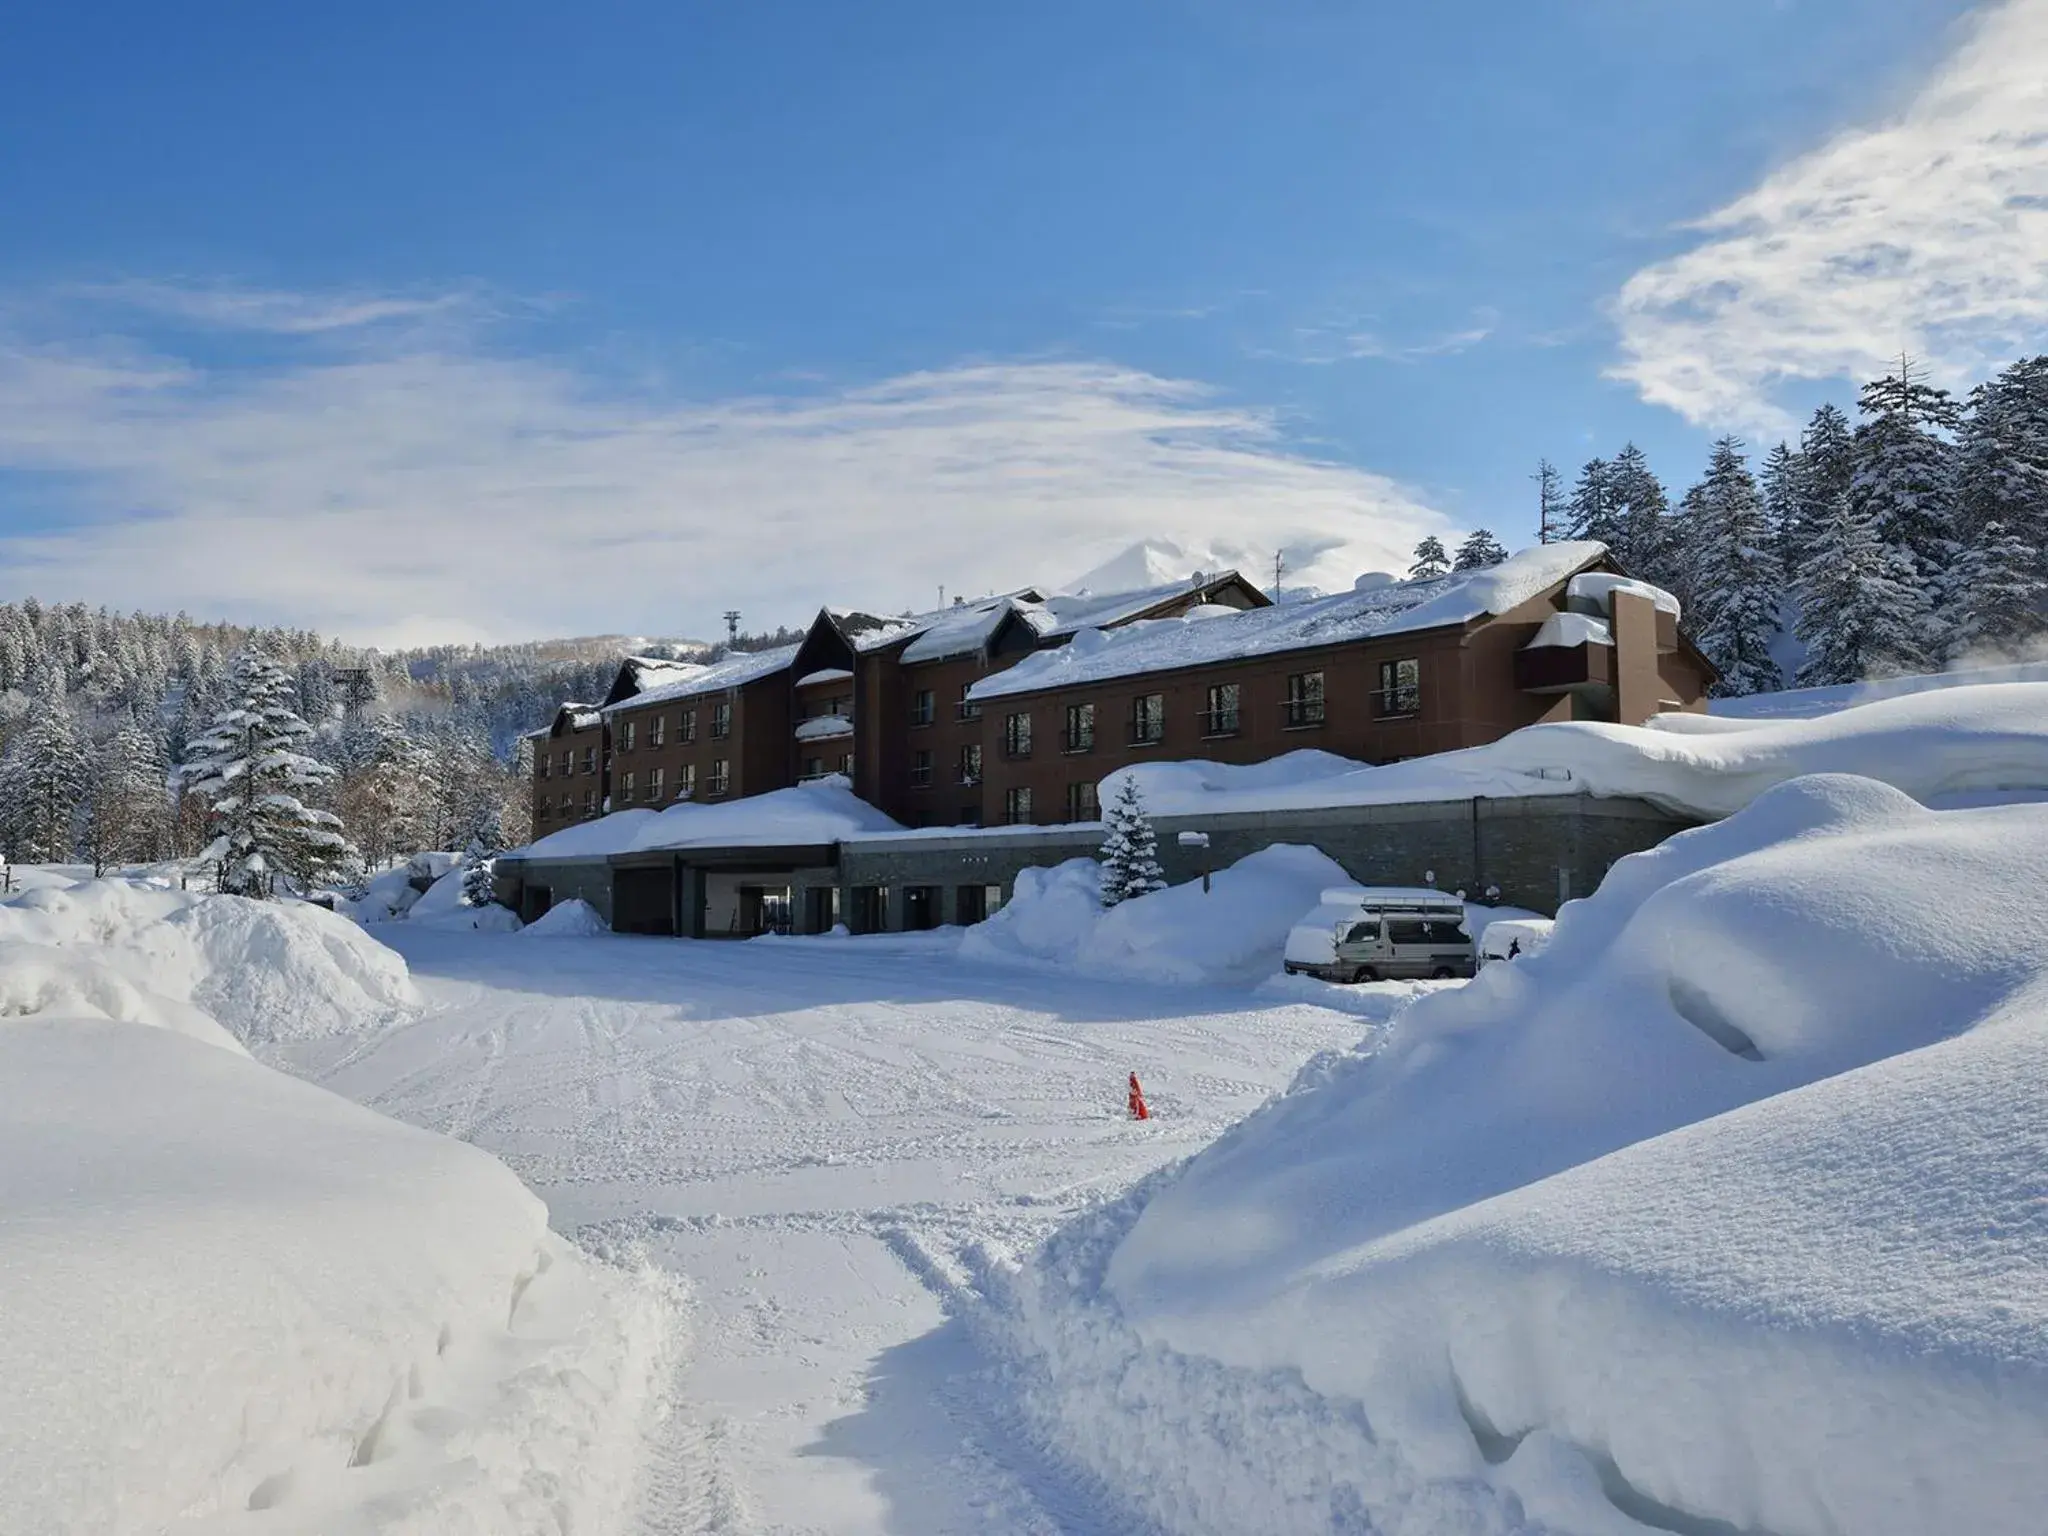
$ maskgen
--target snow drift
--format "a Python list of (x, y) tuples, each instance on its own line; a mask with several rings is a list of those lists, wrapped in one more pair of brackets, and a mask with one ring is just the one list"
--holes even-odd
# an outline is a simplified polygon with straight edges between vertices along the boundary
[(8, 959), (0, 986), (0, 1013), (75, 1013), (154, 1024), (204, 1036), (206, 1020), (250, 1044), (353, 1032), (393, 1022), (420, 1005), (403, 960), (349, 921), (311, 904), (191, 893), (150, 882), (104, 879), (41, 886), (0, 902), (0, 942)]
[(1414, 1004), (1374, 1048), (1314, 1064), (1292, 1090), (1189, 1163), (1066, 1232), (1022, 1271), (990, 1270), (984, 1330), (1023, 1380), (1027, 1413), (1048, 1446), (1127, 1494), (1137, 1515), (1173, 1532), (1330, 1530), (1767, 1531), (1779, 1536), (2033, 1532), (2048, 1488), (2048, 1309), (2041, 1169), (2048, 1164), (2048, 906), (2011, 898), (2048, 880), (2048, 808), (1932, 812), (1870, 780), (1817, 776), (1771, 790), (1746, 812), (1619, 863), (1594, 898), (1567, 905), (1545, 950)]
[(611, 930), (599, 912), (588, 903), (578, 898), (570, 898), (554, 905), (541, 917), (521, 930), (526, 935), (536, 937), (587, 937), (608, 934)]
[(735, 800), (700, 803), (687, 801), (659, 811), (646, 808), (625, 809), (542, 837), (516, 852), (522, 858), (599, 857), (623, 852), (714, 846), (796, 845), (829, 843), (864, 833), (901, 832), (900, 824), (853, 794), (847, 778), (835, 776)]
[(1321, 889), (1350, 880), (1340, 865), (1316, 849), (1276, 843), (1214, 874), (1209, 893), (1198, 880), (1131, 899), (1105, 911), (1100, 904), (1100, 864), (1085, 858), (1019, 873), (1010, 902), (962, 936), (961, 954), (967, 958), (1048, 962), (1093, 975), (1154, 982), (1186, 984), (1248, 983), (1278, 973), (1288, 929), (1317, 902)]
[(1700, 819), (1731, 815), (1774, 785), (1811, 773), (1852, 773), (1887, 783), (1924, 802), (1995, 791), (2048, 791), (2048, 683), (2025, 682), (1966, 687), (1877, 700), (1814, 719), (1748, 720), (1669, 714), (1642, 728), (1579, 721), (1528, 727), (1484, 746), (1374, 768), (1305, 752), (1244, 768), (1203, 762), (1138, 765), (1107, 776), (1100, 790), (1106, 804), (1125, 775), (1135, 776), (1148, 813), (1157, 816), (1579, 793), (1636, 797)]
[(642, 1282), (595, 1266), (547, 1230), (545, 1208), (493, 1159), (461, 1143), (400, 1125), (231, 1052), (133, 1023), (42, 1017), (0, 1025), (0, 1372), (9, 1387), (0, 1415), (0, 1529), (18, 1533), (154, 1530), (200, 1518), (211, 1531), (600, 1531), (617, 1526), (633, 1493), (637, 1425), (660, 1381), (668, 1324), (665, 1298)]

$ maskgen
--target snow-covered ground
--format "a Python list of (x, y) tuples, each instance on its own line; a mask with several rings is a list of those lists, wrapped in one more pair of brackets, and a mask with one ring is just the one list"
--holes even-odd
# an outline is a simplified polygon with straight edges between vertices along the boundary
[(161, 883), (71, 880), (46, 870), (0, 906), (0, 1426), (0, 1531), (35, 1536), (90, 1532), (473, 1533), (619, 1530), (635, 1505), (644, 1431), (665, 1388), (676, 1319), (672, 1288), (657, 1276), (595, 1263), (547, 1227), (545, 1208), (500, 1164), (474, 1148), (391, 1121), (251, 1059), (248, 1048), (313, 1037), (354, 1050), (420, 1006), (402, 961), (352, 923), (316, 907), (184, 894)]
[[(1203, 1146), (1289, 1080), (1311, 1054), (1345, 1044), (1424, 988), (1350, 989), (1344, 1013), (1320, 1005), (1333, 989), (1239, 990), (1131, 984), (960, 959), (958, 934), (713, 943), (603, 936), (549, 941), (388, 925), (374, 931), (404, 953), (429, 1005), (420, 1020), (361, 1040), (300, 1041), (267, 1053), (328, 1087), (401, 1119), (462, 1137), (498, 1156), (546, 1200), (555, 1227), (607, 1252), (648, 1254), (694, 1292), (692, 1338), (644, 1527), (649, 1532), (1124, 1532), (1134, 1527), (1084, 1479), (1023, 1449), (1016, 1414), (959, 1320), (964, 1283), (985, 1247), (1022, 1251), (1094, 1201)], [(1138, 1071), (1156, 1118), (1140, 1125), (1124, 1117), (1125, 1075)]]

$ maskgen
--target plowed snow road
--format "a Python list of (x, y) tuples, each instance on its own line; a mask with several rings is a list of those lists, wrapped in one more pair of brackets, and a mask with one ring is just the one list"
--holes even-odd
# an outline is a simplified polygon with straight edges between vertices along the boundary
[[(396, 1117), (471, 1140), (502, 1159), (548, 1202), (556, 1228), (596, 1247), (638, 1245), (688, 1281), (695, 1336), (649, 1474), (647, 1532), (1018, 1533), (1101, 1531), (1086, 1490), (1020, 1451), (945, 1304), (972, 1244), (1017, 1251), (1081, 1204), (1203, 1144), (1287, 1081), (1314, 1051), (1358, 1039), (1366, 1020), (1281, 996), (1141, 987), (960, 963), (947, 936), (718, 944), (624, 938), (548, 939), (409, 931), (402, 922), (372, 930), (406, 955), (431, 1005), (420, 1021), (363, 1041), (289, 1047), (277, 1062)], [(1124, 1074), (1139, 1071), (1157, 1118), (1139, 1125), (1123, 1117)]]

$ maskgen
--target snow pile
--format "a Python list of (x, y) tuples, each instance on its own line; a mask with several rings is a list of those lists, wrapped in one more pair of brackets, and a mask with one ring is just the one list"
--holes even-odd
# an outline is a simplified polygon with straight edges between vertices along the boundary
[(468, 872), (465, 861), (439, 877), (426, 892), (420, 895), (407, 914), (407, 920), (412, 924), (459, 931), (510, 932), (519, 930), (520, 920), (510, 909), (493, 903), (473, 907), (466, 902), (464, 885)]
[(2039, 1194), (2048, 1158), (2048, 905), (2012, 899), (2048, 881), (2048, 808), (1932, 812), (1872, 781), (1825, 775), (1774, 788), (1743, 813), (1621, 862), (1592, 899), (1566, 905), (1546, 949), (1414, 1004), (1375, 1048), (1312, 1064), (1293, 1089), (1196, 1158), (1065, 1232), (1025, 1269), (989, 1268), (978, 1325), (1020, 1382), (1027, 1417), (1048, 1446), (1130, 1500), (1132, 1517), (1174, 1532), (1533, 1530), (1601, 1536), (1649, 1529), (1914, 1536), (1936, 1529), (2009, 1536), (2035, 1531), (2048, 1490), (2048, 1231)]
[(1100, 865), (1092, 859), (1074, 859), (1049, 870), (1026, 870), (1018, 876), (1011, 901), (963, 936), (960, 954), (975, 959), (1042, 961), (1093, 975), (1172, 984), (1232, 984), (1253, 982), (1278, 971), (1287, 932), (1326, 887), (1349, 881), (1343, 868), (1316, 849), (1276, 843), (1214, 874), (1208, 893), (1198, 880), (1128, 900), (1106, 910), (1100, 906)]
[(1578, 722), (1531, 726), (1480, 747), (1373, 768), (1296, 754), (1250, 768), (1204, 763), (1149, 763), (1110, 774), (1101, 787), (1106, 799), (1124, 774), (1136, 777), (1147, 811), (1154, 816), (1584, 793), (1609, 797), (1638, 797), (1685, 815), (1709, 818), (1731, 815), (1774, 785), (1808, 773), (1854, 773), (1889, 784), (1928, 804), (1996, 792), (2048, 790), (2048, 683), (2014, 683), (1954, 689), (1883, 699), (1813, 719), (1743, 721), (1690, 715), (1666, 715), (1647, 727)]
[(228, 1051), (132, 1023), (42, 1016), (0, 1025), (0, 1374), (9, 1386), (0, 1414), (0, 1528), (10, 1532), (166, 1530), (329, 1532), (619, 1530), (632, 1497), (640, 1426), (665, 1378), (671, 1304), (652, 1283), (594, 1265), (547, 1229), (545, 1208), (499, 1163), (465, 1144), (401, 1125)]
[(830, 775), (814, 781), (741, 799), (680, 803), (659, 812), (642, 808), (621, 811), (542, 837), (511, 856), (530, 859), (599, 857), (622, 852), (732, 846), (798, 846), (827, 844), (864, 833), (901, 832), (901, 825), (853, 794), (849, 780), (842, 776)]
[(401, 865), (380, 872), (364, 883), (362, 895), (348, 904), (345, 912), (359, 922), (366, 923), (396, 920), (405, 917), (422, 894), (408, 866)]
[(0, 952), (6, 956), (6, 980), (0, 983), (0, 1014), (81, 1014), (157, 1025), (204, 1038), (210, 1031), (193, 1013), (251, 1043), (355, 1032), (393, 1022), (420, 1006), (404, 961), (354, 924), (311, 903), (254, 900), (179, 891), (150, 883), (107, 879), (38, 887), (0, 903)]
[(1850, 684), (1791, 689), (1711, 700), (1708, 707), (1713, 716), (1744, 720), (1775, 718), (1813, 718), (1881, 699), (1961, 687), (2022, 682), (2048, 682), (2048, 660), (1992, 666), (1959, 668), (1945, 673), (1910, 675)]
[(611, 931), (607, 921), (588, 903), (576, 897), (555, 904), (542, 916), (521, 930), (525, 935), (540, 937), (586, 937), (607, 934)]

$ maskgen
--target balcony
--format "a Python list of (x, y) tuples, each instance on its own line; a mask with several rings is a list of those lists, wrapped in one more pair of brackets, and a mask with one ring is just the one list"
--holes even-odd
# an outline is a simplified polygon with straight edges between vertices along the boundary
[(1514, 666), (1516, 686), (1527, 693), (1554, 694), (1592, 687), (1611, 687), (1614, 683), (1614, 647), (1590, 639), (1575, 645), (1544, 645), (1522, 649), (1516, 653)]
[(845, 716), (836, 714), (810, 717), (797, 722), (794, 728), (795, 740), (807, 742), (815, 742), (850, 737), (854, 732), (853, 722)]

